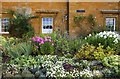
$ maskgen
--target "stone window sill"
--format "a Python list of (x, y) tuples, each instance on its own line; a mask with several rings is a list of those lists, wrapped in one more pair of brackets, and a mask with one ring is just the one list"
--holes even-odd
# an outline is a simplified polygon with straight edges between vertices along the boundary
[(9, 32), (0, 32), (0, 35), (5, 34), (9, 34)]

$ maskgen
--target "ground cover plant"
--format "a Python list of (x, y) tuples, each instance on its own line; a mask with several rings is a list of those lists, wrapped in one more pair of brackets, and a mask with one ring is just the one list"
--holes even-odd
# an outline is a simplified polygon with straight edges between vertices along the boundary
[(120, 78), (120, 53), (119, 49), (120, 41), (120, 35), (116, 33), (112, 32), (105, 31), (99, 33), (93, 34), (89, 34), (87, 37), (83, 38), (79, 38), (73, 39), (66, 35), (66, 33), (61, 35), (60, 33), (56, 32), (52, 34), (42, 35), (36, 35), (31, 38), (27, 38), (27, 40), (19, 38), (7, 37), (0, 36), (0, 52), (3, 58), (2, 63), (2, 69), (3, 69), (2, 73), (2, 77), (3, 79), (10, 78), (28, 79), (53, 78), (59, 78), (57, 79), (66, 78), (72, 78), (72, 79), (76, 78), (87, 79), (93, 78), (97, 79), (102, 78)]

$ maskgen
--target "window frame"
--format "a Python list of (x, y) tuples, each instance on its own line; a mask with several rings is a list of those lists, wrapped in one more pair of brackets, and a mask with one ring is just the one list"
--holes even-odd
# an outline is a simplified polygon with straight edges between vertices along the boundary
[[(42, 19), (42, 24), (41, 28), (42, 28), (42, 33), (45, 34), (49, 34), (53, 32), (53, 21), (54, 23), (53, 19), (54, 21), (53, 17), (45, 17), (47, 16), (40, 18)], [(45, 24), (43, 23), (43, 19), (46, 18), (51, 18), (52, 19), (52, 23), (49, 24), (52, 25), (52, 29), (44, 29), (43, 27)], [(46, 30), (46, 32), (44, 31)], [(46, 22), (46, 21), (45, 20), (45, 22)], [(46, 24), (46, 25), (47, 25), (48, 24)]]
[(0, 34), (9, 34), (9, 32), (3, 32), (2, 29), (2, 19), (3, 19), (5, 18), (0, 18)]
[(117, 19), (116, 17), (106, 17), (105, 20), (106, 29), (107, 27), (106, 19), (109, 18), (109, 19), (112, 18), (114, 19), (114, 22), (113, 29), (108, 31), (116, 31), (116, 27)]

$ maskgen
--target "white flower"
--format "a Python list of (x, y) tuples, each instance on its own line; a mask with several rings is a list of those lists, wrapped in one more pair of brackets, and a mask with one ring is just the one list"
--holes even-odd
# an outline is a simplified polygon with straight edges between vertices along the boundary
[(109, 37), (112, 37), (112, 35), (109, 35)]
[(96, 77), (102, 77), (103, 76), (102, 72), (101, 72), (98, 70), (93, 70), (93, 75)]
[(89, 34), (89, 37), (93, 35)]
[(116, 38), (113, 42), (116, 44), (118, 43), (118, 40)]
[(108, 36), (104, 35), (104, 39), (108, 38), (106, 37)]
[(117, 43), (118, 43), (118, 40), (120, 40), (120, 35), (114, 32), (108, 31), (103, 31), (105, 32), (101, 32), (95, 35), (95, 37), (103, 37), (105, 39), (109, 37), (111, 38), (109, 39), (113, 38), (116, 39), (112, 42)]
[(85, 69), (84, 70), (80, 72), (80, 76), (85, 78), (89, 78), (94, 76), (93, 75), (92, 71)]

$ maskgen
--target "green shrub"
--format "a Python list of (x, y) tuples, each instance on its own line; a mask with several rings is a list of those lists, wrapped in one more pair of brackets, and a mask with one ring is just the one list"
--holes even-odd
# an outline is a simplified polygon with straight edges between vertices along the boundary
[(115, 47), (116, 51), (115, 50), (116, 54), (120, 55), (120, 40)]
[(53, 44), (50, 42), (45, 42), (45, 43), (41, 45), (40, 49), (41, 51), (42, 56), (43, 55), (48, 54), (46, 55), (50, 54), (53, 55), (54, 53), (54, 44)]
[(93, 60), (94, 59), (101, 60), (105, 57), (108, 56), (113, 55), (115, 51), (111, 48), (110, 47), (106, 47), (106, 49), (102, 48), (105, 46), (101, 45), (97, 46), (99, 47), (92, 46), (94, 45), (84, 44), (80, 49), (78, 52), (77, 54), (76, 52), (75, 58), (82, 59), (86, 59), (90, 60), (88, 59)]
[(10, 36), (21, 38), (22, 38), (23, 35), (28, 33), (29, 32), (34, 32), (34, 30), (32, 29), (34, 29), (31, 24), (30, 21), (31, 19), (36, 18), (38, 17), (34, 16), (30, 15), (32, 14), (26, 14), (26, 9), (22, 8), (20, 9), (23, 11), (20, 11), (25, 13), (20, 13), (18, 9), (18, 11), (9, 10), (8, 13), (13, 16), (13, 17), (9, 19), (10, 21), (8, 30), (10, 34)]
[(67, 35), (66, 33), (62, 34), (62, 35), (58, 33), (56, 36), (56, 39), (54, 40), (55, 52), (57, 55), (63, 55), (69, 57), (73, 56), (79, 49), (83, 43), (83, 42), (82, 38), (77, 38), (73, 39), (68, 36)]
[(0, 36), (0, 47), (2, 47), (2, 45), (6, 42), (6, 38), (2, 36)]
[(95, 16), (91, 14), (87, 17), (87, 20), (92, 27), (92, 30), (96, 25), (96, 23)]
[[(37, 53), (38, 51), (38, 53), (43, 55), (46, 54), (51, 54), (52, 55), (53, 54), (61, 56), (63, 56), (63, 55), (67, 57), (73, 57), (74, 54), (78, 51), (80, 47), (83, 43), (83, 42), (82, 38), (79, 38), (73, 39), (68, 36), (67, 35), (66, 33), (62, 34), (61, 34), (58, 32), (53, 32), (55, 33), (45, 35), (43, 34), (40, 35), (40, 37), (38, 36), (32, 38), (33, 42), (35, 46), (35, 48), (34, 48)], [(51, 41), (52, 42), (45, 42), (45, 37), (49, 37)], [(40, 39), (42, 41), (37, 41), (39, 42), (36, 41)], [(41, 43), (42, 42), (42, 45)]]
[(35, 37), (32, 38), (32, 39), (34, 47), (35, 53), (36, 54), (38, 55), (39, 54), (43, 55), (48, 54), (54, 54), (54, 44), (50, 36), (39, 37), (37, 36)]
[(105, 46), (99, 45), (100, 46), (96, 48), (93, 54), (95, 59), (100, 60), (101, 60), (105, 57), (107, 57), (111, 55), (114, 55), (115, 51), (111, 48), (109, 46), (105, 48), (107, 49), (102, 48)]
[(84, 44), (80, 49), (78, 52), (79, 53), (76, 53), (75, 57), (79, 59), (79, 58), (82, 59), (94, 59), (93, 55), (94, 49), (95, 51), (95, 46), (87, 44)]
[(114, 48), (119, 41), (120, 39), (119, 40), (119, 35), (116, 33), (112, 32), (108, 32), (104, 31), (105, 32), (101, 32), (97, 34), (89, 34), (89, 36), (85, 38), (86, 40), (86, 42), (90, 43), (88, 44), (93, 44), (94, 46), (98, 46), (100, 44), (104, 46), (104, 48), (108, 47), (108, 46), (112, 48)]
[(119, 77), (120, 77), (120, 56), (118, 55), (112, 55), (108, 57), (105, 57), (102, 61), (104, 66), (106, 66), (113, 69), (114, 71), (114, 76)]
[(8, 49), (16, 44), (18, 44), (18, 42), (19, 42), (17, 38), (10, 37), (6, 37), (5, 41), (6, 39), (6, 42), (3, 42), (2, 45), (3, 55), (8, 55), (8, 50), (6, 49)]
[(111, 68), (116, 67), (118, 67), (116, 68), (120, 67), (120, 56), (118, 55), (112, 55), (108, 57), (105, 57), (102, 61), (104, 66), (111, 67), (109, 68), (113, 67)]

